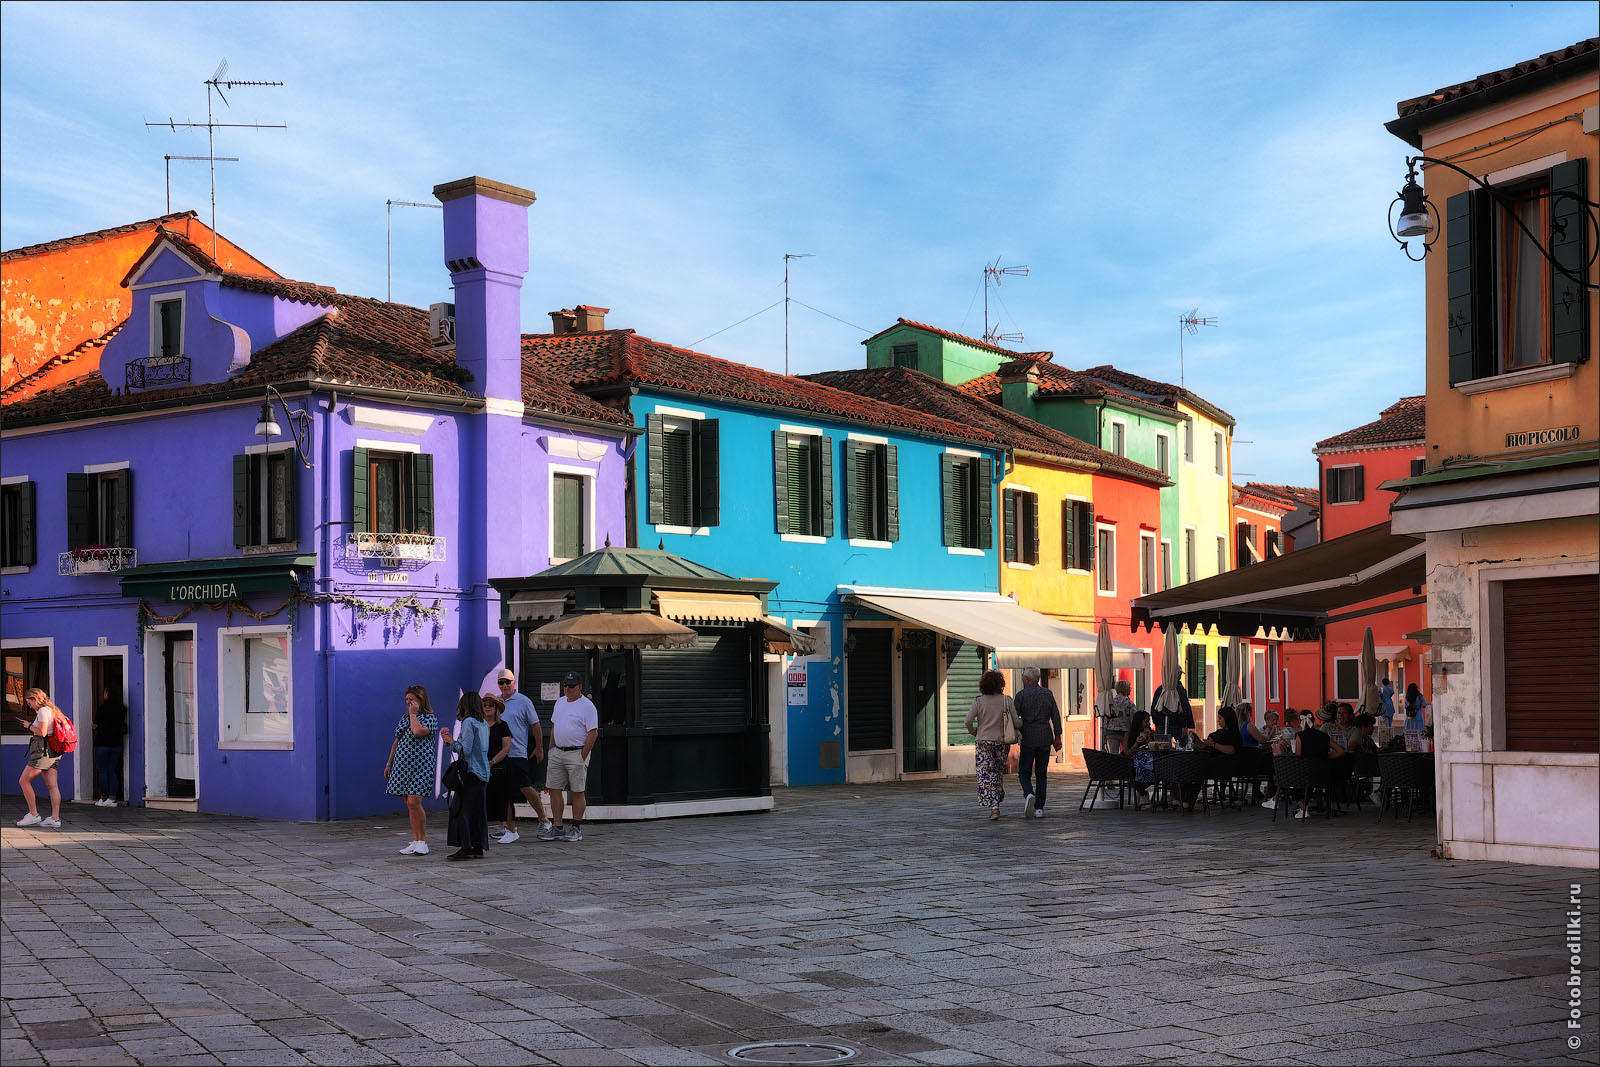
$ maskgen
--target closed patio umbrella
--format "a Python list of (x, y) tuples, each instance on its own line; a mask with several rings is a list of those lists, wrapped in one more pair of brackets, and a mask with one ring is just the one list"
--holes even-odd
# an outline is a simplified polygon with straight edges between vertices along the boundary
[(1370, 714), (1376, 716), (1380, 714), (1382, 706), (1377, 676), (1377, 659), (1375, 651), (1373, 629), (1369, 626), (1365, 629), (1359, 663), (1362, 685), (1362, 694), (1357, 714)]
[(1095, 656), (1096, 711), (1102, 719), (1109, 715), (1111, 695), (1115, 684), (1112, 643), (1108, 621), (1102, 618), (1099, 624)]
[(1224, 706), (1236, 707), (1243, 702), (1242, 688), (1243, 672), (1243, 664), (1242, 643), (1238, 637), (1230, 637), (1228, 647), (1228, 672), (1221, 701)]
[(1164, 627), (1162, 633), (1163, 646), (1162, 651), (1162, 691), (1157, 702), (1157, 706), (1151, 709), (1152, 713), (1176, 714), (1185, 709), (1176, 684), (1179, 678), (1179, 641), (1173, 627)]
[(528, 636), (529, 647), (538, 649), (639, 648), (692, 648), (698, 637), (695, 630), (654, 614), (636, 611), (632, 612), (591, 612), (567, 615), (530, 632)]

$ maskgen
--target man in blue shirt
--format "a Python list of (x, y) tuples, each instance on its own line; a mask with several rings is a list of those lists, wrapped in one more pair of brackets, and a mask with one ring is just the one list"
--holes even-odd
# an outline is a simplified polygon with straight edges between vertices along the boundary
[[(533, 784), (532, 769), (544, 756), (544, 741), (541, 723), (531, 700), (517, 691), (515, 674), (510, 669), (501, 669), (497, 680), (501, 699), (505, 706), (502, 719), (511, 730), (511, 749), (505, 761), (508, 792), (520, 792), (527, 803), (533, 807), (543, 828), (549, 826), (539, 792)], [(521, 839), (515, 828), (513, 803), (502, 813), (489, 813), (491, 817), (503, 814), (505, 830), (496, 840), (499, 844), (509, 844)]]
[(1382, 708), (1382, 713), (1386, 721), (1391, 721), (1395, 713), (1395, 707), (1393, 702), (1394, 692), (1394, 686), (1388, 677), (1382, 679), (1380, 690), (1380, 700)]

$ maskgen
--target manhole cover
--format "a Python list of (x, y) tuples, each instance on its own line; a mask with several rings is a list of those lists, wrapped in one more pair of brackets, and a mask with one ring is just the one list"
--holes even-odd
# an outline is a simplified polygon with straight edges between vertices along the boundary
[(779, 1064), (826, 1064), (839, 1063), (853, 1058), (857, 1051), (844, 1045), (827, 1042), (785, 1041), (774, 1041), (743, 1045), (730, 1050), (727, 1055), (732, 1059), (744, 1062)]
[(420, 943), (429, 942), (475, 942), (494, 938), (497, 934), (491, 930), (476, 928), (430, 928), (414, 932), (406, 936), (407, 940)]

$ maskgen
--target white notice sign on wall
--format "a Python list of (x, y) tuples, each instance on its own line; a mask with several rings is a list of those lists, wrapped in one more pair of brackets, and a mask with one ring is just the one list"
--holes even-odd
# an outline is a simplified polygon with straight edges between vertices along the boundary
[(809, 703), (808, 690), (808, 675), (805, 663), (796, 663), (790, 667), (786, 675), (788, 698), (787, 703), (791, 706), (803, 706)]

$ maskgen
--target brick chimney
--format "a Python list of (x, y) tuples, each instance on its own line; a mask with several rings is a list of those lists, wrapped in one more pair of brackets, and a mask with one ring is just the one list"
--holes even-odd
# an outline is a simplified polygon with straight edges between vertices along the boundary
[(596, 332), (605, 330), (605, 315), (609, 312), (609, 308), (586, 305), (578, 305), (573, 308), (550, 312), (549, 315), (552, 321), (552, 335), (563, 335), (582, 332)]
[(474, 176), (436, 186), (433, 191), (444, 210), (444, 256), (455, 291), (457, 362), (474, 376), (470, 387), (491, 398), (521, 402), (521, 289), (529, 264), (528, 207), (536, 200), (533, 191)]
[(1037, 362), (1030, 359), (1017, 359), (1004, 364), (997, 368), (996, 375), (1002, 384), (1002, 406), (1010, 411), (1025, 415), (1031, 413), (1040, 378)]

